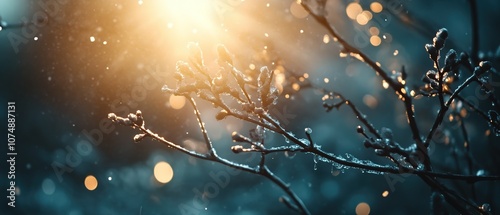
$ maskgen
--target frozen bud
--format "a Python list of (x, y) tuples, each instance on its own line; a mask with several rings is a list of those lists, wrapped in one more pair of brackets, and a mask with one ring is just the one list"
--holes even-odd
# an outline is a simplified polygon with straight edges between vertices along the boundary
[(178, 61), (176, 64), (176, 69), (181, 75), (194, 76), (194, 73), (189, 66), (189, 64), (183, 61)]
[(134, 139), (134, 142), (138, 143), (139, 142), (143, 139), (145, 139), (143, 138), (147, 135), (143, 133), (144, 134), (136, 134), (133, 139)]
[(115, 113), (109, 113), (108, 115), (108, 119), (109, 119), (113, 121), (114, 121), (118, 118), (117, 117)]
[(468, 61), (469, 59), (469, 57), (467, 53), (463, 52), (461, 52), (460, 55), (460, 61), (465, 62), (463, 61)]
[(129, 118), (132, 122), (136, 123), (134, 122), (137, 122), (138, 118), (136, 117), (138, 116), (132, 113), (131, 112), (128, 116), (128, 120)]
[(364, 145), (367, 149), (368, 148), (372, 147), (372, 143), (368, 140), (366, 140), (364, 141)]
[(233, 142), (248, 142), (244, 136), (240, 134), (235, 131), (236, 132), (232, 132), (232, 138)]
[(380, 156), (388, 156), (389, 155), (386, 150), (380, 149), (375, 149), (375, 153)]
[(481, 205), (479, 209), (483, 212), (487, 213), (491, 212), (491, 208), (490, 204), (486, 203), (485, 203)]
[(425, 47), (426, 50), (429, 54), (431, 59), (435, 61), (437, 60), (438, 52), (436, 48), (437, 47), (435, 47), (431, 44), (426, 44)]
[(429, 70), (426, 74), (426, 75), (429, 79), (436, 80), (437, 80), (437, 75), (436, 71), (432, 70)]
[(487, 61), (481, 61), (479, 64), (480, 68), (484, 69), (485, 70), (489, 70), (493, 67), (492, 66), (491, 62)]
[(218, 120), (219, 121), (224, 119), (225, 117), (229, 115), (227, 111), (226, 110), (222, 110), (218, 113), (217, 113), (215, 117), (217, 121)]
[(236, 146), (232, 146), (231, 149), (234, 153), (239, 153), (243, 151), (243, 146), (239, 145), (234, 145)]
[(308, 127), (309, 128), (305, 128), (305, 133), (309, 135), (312, 134), (312, 129)]
[(446, 28), (442, 28), (436, 33), (436, 37), (446, 40), (448, 36), (448, 32)]
[(447, 59), (452, 62), (456, 59), (457, 55), (457, 53), (454, 49), (450, 49), (446, 55), (445, 60)]
[(175, 74), (174, 72), (174, 78), (179, 81), (181, 81), (185, 78), (184, 77), (180, 72), (176, 72)]
[(259, 88), (261, 100), (262, 99), (266, 97), (267, 97), (270, 90), (270, 86), (272, 73), (266, 66), (262, 67), (261, 66), (259, 77), (258, 75), (258, 80), (257, 78)]
[(138, 110), (136, 112), (137, 117), (142, 117), (142, 111)]
[(491, 69), (492, 67), (491, 63), (488, 61), (482, 61), (480, 62), (478, 67), (475, 67), (475, 71), (474, 72), (476, 75), (477, 76), (481, 75), (485, 73)]
[(449, 70), (456, 64), (456, 60), (457, 54), (455, 50), (451, 49), (450, 49), (446, 55), (445, 60), (445, 67)]
[(438, 51), (444, 47), (444, 44), (448, 36), (448, 32), (446, 28), (442, 28), (437, 32), (435, 37), (433, 38), (434, 46)]
[(466, 66), (469, 67), (471, 66), (471, 64), (469, 60), (470, 59), (467, 53), (463, 52), (461, 52), (460, 55), (460, 62)]
[(212, 85), (219, 86), (225, 86), (225, 84), (227, 84), (222, 76), (220, 76), (213, 78), (212, 82), (214, 84)]
[(360, 134), (364, 133), (364, 128), (362, 126), (358, 125), (356, 129), (357, 133), (361, 133)]

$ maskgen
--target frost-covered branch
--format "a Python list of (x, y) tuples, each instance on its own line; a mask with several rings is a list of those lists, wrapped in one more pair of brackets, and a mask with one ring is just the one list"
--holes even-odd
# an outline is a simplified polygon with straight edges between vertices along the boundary
[[(419, 152), (424, 156), (422, 160), (426, 170), (431, 170), (431, 163), (427, 149), (434, 134), (437, 128), (442, 122), (447, 111), (450, 105), (458, 94), (470, 84), (473, 80), (477, 80), (479, 76), (490, 70), (492, 65), (488, 62), (481, 62), (474, 70), (473, 75), (452, 92), (450, 98), (445, 102), (445, 93), (450, 91), (450, 87), (444, 82), (454, 81), (450, 75), (457, 74), (457, 68), (461, 60), (468, 60), (463, 57), (459, 60), (456, 60), (456, 54), (454, 50), (450, 50), (446, 57), (444, 67), (440, 69), (439, 62), (440, 51), (444, 46), (448, 33), (446, 29), (441, 29), (433, 40), (433, 44), (427, 44), (425, 47), (434, 63), (434, 67), (436, 71), (429, 71), (425, 80), (429, 83), (427, 88), (434, 94), (438, 96), (440, 105), (440, 110), (428, 135), (424, 142), (420, 138), (418, 127), (415, 119), (411, 97), (405, 85), (405, 81), (396, 82), (375, 62), (362, 52), (348, 43), (345, 39), (341, 37), (331, 25), (325, 16), (324, 5), (317, 1), (317, 10), (311, 9), (311, 0), (305, 0), (300, 2), (307, 12), (337, 40), (341, 44), (342, 48), (341, 55), (350, 55), (367, 64), (393, 89), (405, 105), (409, 126), (411, 130)], [(446, 200), (457, 210), (461, 213), (467, 213), (467, 208), (462, 207), (460, 201), (473, 207), (481, 212), (475, 204), (463, 198), (459, 195), (455, 195), (444, 186), (431, 177), (420, 176), (429, 186), (443, 194)], [(387, 144), (370, 141), (366, 141), (365, 146), (375, 148), (380, 155), (387, 156), (391, 154), (387, 150), (383, 150)], [(496, 113), (490, 111), (494, 115), (489, 117), (489, 123), (494, 125), (498, 122), (500, 117)], [(340, 103), (325, 107), (330, 109), (334, 107), (338, 108)], [(362, 129), (358, 127), (358, 132), (361, 133), (370, 140), (364, 133)], [(415, 166), (415, 162), (410, 163)]]
[[(314, 156), (314, 160), (329, 163), (339, 168), (351, 168), (374, 174), (409, 174), (416, 175), (432, 189), (433, 209), (437, 210), (441, 200), (445, 200), (460, 213), (465, 214), (473, 213), (488, 214), (476, 203), (442, 184), (439, 179), (461, 181), (473, 184), (482, 181), (500, 181), (500, 176), (482, 175), (473, 174), (472, 156), (468, 147), (471, 143), (467, 130), (461, 117), (461, 130), (465, 140), (469, 171), (456, 173), (440, 172), (432, 168), (428, 148), (439, 127), (443, 122), (449, 112), (457, 102), (463, 102), (487, 121), (496, 133), (500, 133), (500, 117), (493, 109), (486, 113), (466, 100), (459, 95), (473, 82), (480, 82), (482, 89), (487, 88), (481, 76), (493, 70), (489, 62), (481, 62), (475, 67), (471, 66), (469, 57), (462, 52), (459, 56), (453, 49), (448, 52), (443, 62), (439, 61), (442, 49), (449, 33), (445, 28), (438, 31), (432, 43), (425, 46), (434, 68), (426, 73), (423, 78), (424, 84), (417, 93), (406, 86), (406, 74), (403, 67), (400, 77), (395, 78), (389, 75), (380, 65), (359, 49), (349, 44), (330, 23), (324, 14), (324, 1), (319, 1), (319, 10), (313, 9), (312, 0), (300, 2), (311, 16), (335, 38), (342, 47), (341, 55), (349, 55), (367, 64), (386, 83), (404, 105), (413, 141), (403, 148), (395, 139), (391, 129), (383, 127), (377, 129), (352, 101), (338, 92), (316, 87), (311, 83), (305, 83), (305, 86), (319, 90), (324, 94), (323, 105), (327, 112), (346, 105), (361, 124), (355, 130), (365, 137), (364, 146), (373, 150), (375, 154), (390, 159), (391, 165), (381, 165), (369, 160), (359, 159), (349, 154), (342, 156), (322, 149), (323, 143), (314, 141), (311, 128), (304, 128), (304, 134), (297, 135), (291, 132), (274, 117), (270, 109), (276, 103), (281, 92), (275, 87), (274, 70), (263, 66), (257, 74), (249, 74), (237, 68), (228, 50), (222, 45), (217, 46), (219, 71), (213, 72), (205, 64), (201, 49), (195, 44), (189, 44), (190, 55), (187, 62), (181, 61), (177, 63), (175, 76), (177, 83), (175, 87), (164, 86), (162, 90), (167, 93), (186, 97), (193, 109), (208, 152), (202, 153), (191, 150), (167, 140), (147, 128), (142, 113), (138, 111), (123, 118), (112, 113), (108, 116), (113, 122), (137, 129), (140, 133), (133, 138), (137, 143), (145, 138), (152, 138), (167, 146), (193, 157), (215, 162), (253, 174), (264, 176), (283, 190), (287, 194), (278, 199), (287, 207), (301, 214), (311, 214), (306, 206), (286, 182), (277, 176), (266, 164), (266, 156), (273, 153), (305, 153)], [(228, 117), (233, 117), (256, 126), (247, 137), (235, 130), (230, 137), (234, 143), (231, 147), (232, 153), (260, 153), (260, 163), (254, 167), (222, 158), (217, 153), (206, 129), (196, 102), (201, 100), (211, 104), (217, 109), (216, 120), (223, 120)], [(415, 115), (413, 100), (415, 94), (439, 98), (439, 111), (426, 138), (422, 139)], [(454, 90), (452, 86), (459, 74), (461, 67), (473, 68), (473, 73)], [(285, 137), (287, 144), (265, 143), (265, 132), (272, 132)]]
[(404, 102), (406, 114), (412, 134), (412, 137), (416, 144), (419, 152), (422, 156), (421, 157), (426, 169), (430, 170), (430, 161), (427, 148), (422, 141), (419, 129), (415, 118), (415, 114), (413, 110), (413, 105), (411, 96), (409, 94), (407, 87), (404, 86), (403, 82), (398, 82), (391, 78), (381, 67), (378, 63), (374, 61), (365, 54), (355, 47), (349, 44), (335, 29), (329, 22), (323, 13), (314, 11), (309, 4), (311, 0), (301, 1), (302, 5), (316, 21), (328, 31), (333, 38), (335, 38), (338, 43), (342, 45), (342, 49), (341, 54), (350, 55), (359, 60), (369, 65), (388, 85), (399, 97)]

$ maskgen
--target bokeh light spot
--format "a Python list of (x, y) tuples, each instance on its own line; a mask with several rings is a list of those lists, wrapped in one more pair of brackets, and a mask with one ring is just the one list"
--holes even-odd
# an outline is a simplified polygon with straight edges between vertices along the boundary
[(370, 27), (369, 30), (370, 34), (375, 36), (378, 35), (379, 35), (380, 31), (377, 27)]
[(383, 9), (383, 7), (381, 3), (377, 2), (372, 2), (370, 5), (370, 9), (375, 13), (380, 13)]
[(43, 192), (47, 195), (51, 195), (55, 192), (55, 188), (56, 188), (54, 183), (52, 179), (46, 178), (42, 183), (42, 188)]
[(378, 36), (371, 36), (370, 39), (370, 43), (374, 46), (379, 46), (381, 43), (381, 38)]
[(367, 18), (369, 20), (371, 20), (373, 17), (372, 13), (369, 11), (366, 10), (361, 13), (361, 14)]
[(387, 190), (383, 192), (382, 195), (383, 197), (387, 197), (389, 194), (389, 190), (388, 192)]
[(357, 15), (356, 20), (358, 23), (358, 24), (362, 25), (366, 25), (368, 23), (369, 19), (366, 15), (366, 14), (361, 13)]
[(170, 106), (174, 109), (179, 109), (183, 108), (186, 102), (184, 96), (181, 96), (171, 95), (169, 99)]
[(325, 34), (323, 38), (323, 42), (326, 44), (330, 42), (330, 38), (328, 34)]
[(85, 178), (84, 183), (85, 187), (89, 190), (92, 191), (96, 189), (98, 185), (98, 182), (96, 178), (92, 175), (89, 175)]
[(167, 183), (171, 181), (173, 177), (174, 173), (172, 168), (169, 163), (165, 162), (166, 161), (161, 161), (156, 164), (154, 168), (154, 175), (156, 180), (161, 183)]
[(368, 94), (363, 97), (363, 102), (369, 107), (373, 109), (377, 107), (378, 104), (378, 100), (373, 96)]
[(362, 12), (362, 8), (360, 4), (356, 2), (351, 2), (346, 8), (346, 12), (349, 18), (353, 20), (357, 19), (357, 16)]
[(368, 215), (370, 212), (370, 207), (367, 203), (363, 202), (360, 203), (356, 206), (355, 211), (357, 215)]

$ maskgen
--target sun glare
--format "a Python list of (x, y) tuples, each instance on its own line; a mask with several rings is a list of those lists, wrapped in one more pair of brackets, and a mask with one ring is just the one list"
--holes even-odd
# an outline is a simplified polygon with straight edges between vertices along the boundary
[(209, 29), (216, 24), (217, 12), (217, 8), (215, 2), (211, 0), (166, 0), (158, 2), (158, 8), (156, 9), (163, 11), (162, 13), (169, 17), (167, 19), (172, 19), (170, 23), (172, 23), (177, 26), (191, 26), (191, 28), (198, 28)]
[[(165, 55), (165, 50), (169, 50), (168, 53), (170, 58), (180, 58), (185, 54), (186, 46), (189, 42), (196, 42), (202, 44), (211, 44), (223, 42), (227, 43), (225, 37), (227, 28), (225, 25), (232, 17), (236, 8), (228, 3), (223, 4), (217, 0), (143, 0), (142, 5), (136, 6), (136, 10), (139, 16), (131, 16), (132, 19), (143, 19), (147, 21), (138, 26), (137, 30), (141, 32), (150, 32), (148, 36), (153, 40), (152, 42), (159, 44), (158, 49), (153, 53), (160, 56)], [(147, 15), (147, 19), (143, 18)]]

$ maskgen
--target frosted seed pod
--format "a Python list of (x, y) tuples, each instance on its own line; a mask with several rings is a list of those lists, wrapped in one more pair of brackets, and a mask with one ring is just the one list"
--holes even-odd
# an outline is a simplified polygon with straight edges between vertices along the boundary
[(128, 116), (128, 120), (129, 118), (132, 122), (136, 123), (134, 122), (137, 122), (138, 118), (136, 117), (138, 116), (132, 113), (131, 112)]
[(113, 120), (113, 121), (117, 119), (117, 117), (115, 113), (109, 113), (108, 115), (108, 119)]
[(138, 143), (139, 142), (147, 135), (145, 134), (136, 134), (133, 139), (134, 139), (134, 142)]
[(360, 134), (364, 133), (364, 128), (363, 127), (358, 125), (356, 131), (357, 129), (357, 133), (362, 133)]
[(480, 210), (484, 212), (491, 212), (491, 206), (487, 203), (485, 203), (480, 206)]

